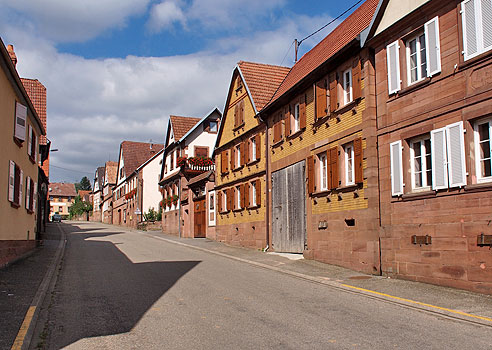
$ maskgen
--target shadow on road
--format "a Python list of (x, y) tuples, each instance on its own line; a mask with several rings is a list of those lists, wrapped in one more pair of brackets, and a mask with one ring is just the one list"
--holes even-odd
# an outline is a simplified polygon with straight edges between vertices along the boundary
[(183, 276), (200, 263), (200, 261), (173, 261), (133, 263), (111, 242), (87, 240), (88, 237), (94, 238), (117, 234), (103, 231), (99, 234), (80, 232), (80, 228), (67, 225), (66, 230), (75, 232), (70, 234), (61, 274), (57, 283), (54, 304), (49, 314), (49, 348), (56, 349), (62, 348), (84, 338), (111, 335), (129, 332), (153, 304)]

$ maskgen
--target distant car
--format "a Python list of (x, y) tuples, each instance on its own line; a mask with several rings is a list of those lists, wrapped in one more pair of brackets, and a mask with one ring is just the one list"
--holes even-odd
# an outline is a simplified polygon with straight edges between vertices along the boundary
[(52, 222), (61, 222), (62, 218), (60, 214), (54, 214), (52, 218)]

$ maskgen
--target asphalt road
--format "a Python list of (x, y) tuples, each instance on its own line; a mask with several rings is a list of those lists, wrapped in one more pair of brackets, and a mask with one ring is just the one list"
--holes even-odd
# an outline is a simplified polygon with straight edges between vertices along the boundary
[(64, 258), (47, 317), (43, 346), (48, 349), (333, 349), (492, 349), (492, 328), (439, 316), (375, 299), (356, 293), (349, 293), (270, 270), (170, 243), (136, 232), (119, 231), (116, 227), (84, 223), (79, 226), (62, 224), (68, 239)]

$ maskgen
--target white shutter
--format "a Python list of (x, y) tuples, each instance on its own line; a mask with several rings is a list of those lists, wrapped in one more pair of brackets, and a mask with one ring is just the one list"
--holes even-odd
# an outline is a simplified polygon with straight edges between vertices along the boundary
[(399, 57), (399, 46), (398, 41), (396, 41), (388, 45), (386, 49), (387, 57), (388, 83), (388, 92), (390, 95), (400, 90), (400, 80)]
[(20, 207), (22, 204), (22, 199), (23, 191), (22, 193), (23, 187), (23, 172), (24, 171), (20, 170), (20, 177), (19, 188), (19, 192), (18, 203)]
[(462, 25), (463, 35), (464, 57), (465, 60), (477, 54), (478, 50), (478, 46), (477, 27), (476, 25), (477, 21), (475, 7), (475, 0), (466, 0), (462, 2)]
[(427, 73), (429, 77), (441, 71), (440, 46), (439, 27), (439, 23), (437, 15), (436, 17), (424, 24), (425, 33), (426, 49)]
[(31, 186), (31, 183), (29, 175), (26, 179), (26, 196), (25, 205), (26, 209), (30, 210), (31, 209), (30, 206)]
[(433, 189), (436, 190), (443, 189), (448, 187), (446, 147), (446, 128), (439, 128), (441, 129), (431, 130), (431, 148), (432, 170), (432, 177)]
[(16, 101), (15, 120), (15, 131), (14, 136), (18, 139), (25, 142), (26, 125), (27, 111), (27, 107), (17, 102)]
[(32, 150), (33, 134), (33, 130), (31, 126), (32, 125), (28, 125), (28, 143), (27, 152), (29, 156), (32, 156)]
[(391, 173), (391, 180), (392, 196), (397, 196), (403, 194), (403, 180), (402, 157), (402, 145), (401, 141), (397, 141), (390, 144), (390, 151)]
[(466, 169), (465, 158), (464, 141), (463, 122), (459, 122), (452, 124), (446, 126), (447, 136), (448, 165), (449, 175), (449, 187), (466, 186)]
[(14, 202), (14, 196), (15, 176), (15, 164), (13, 161), (9, 161), (9, 177), (8, 186), (9, 184), (8, 193), (8, 199), (10, 202)]
[(481, 0), (481, 19), (482, 39), (483, 51), (486, 51), (492, 48), (492, 0)]
[(33, 206), (32, 210), (35, 212), (36, 212), (37, 204), (37, 182), (34, 182), (34, 189), (33, 193), (34, 191), (33, 198)]

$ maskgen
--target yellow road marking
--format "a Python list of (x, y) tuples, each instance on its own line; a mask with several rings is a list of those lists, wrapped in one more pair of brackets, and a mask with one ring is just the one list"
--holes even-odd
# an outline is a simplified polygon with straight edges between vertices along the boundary
[(416, 301), (395, 296), (366, 289), (345, 284), (341, 284), (345, 287), (370, 293), (372, 294), (384, 296), (389, 298), (414, 304), (424, 306), (435, 309), (445, 311), (456, 314), (468, 317), (482, 320), (492, 322), (492, 318), (484, 317), (471, 314), (455, 310), (437, 306), (430, 304), (425, 303)]
[(34, 313), (36, 309), (36, 306), (30, 306), (27, 312), (23, 322), (20, 328), (16, 338), (11, 348), (11, 350), (20, 350), (22, 347), (24, 340), (25, 337), (28, 330), (33, 317)]

